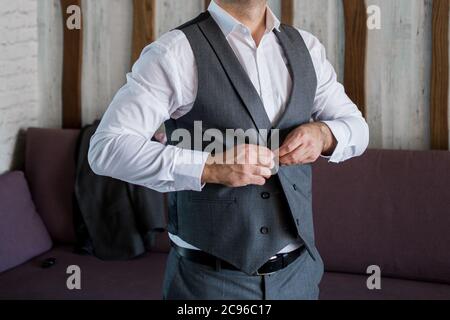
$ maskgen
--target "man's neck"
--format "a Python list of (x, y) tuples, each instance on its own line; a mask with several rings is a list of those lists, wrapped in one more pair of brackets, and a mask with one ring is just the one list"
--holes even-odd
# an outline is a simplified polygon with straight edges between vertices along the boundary
[(266, 0), (215, 0), (217, 4), (221, 7), (237, 20), (243, 24), (248, 27), (251, 32), (256, 44), (259, 45), (260, 42), (265, 32), (266, 28), (266, 20), (267, 4)]

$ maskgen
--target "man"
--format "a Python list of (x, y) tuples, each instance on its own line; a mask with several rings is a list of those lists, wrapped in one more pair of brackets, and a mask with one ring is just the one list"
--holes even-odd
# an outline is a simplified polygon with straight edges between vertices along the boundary
[[(323, 264), (314, 244), (311, 197), (311, 164), (321, 156), (337, 163), (362, 154), (368, 146), (368, 127), (361, 114), (345, 93), (325, 55), (324, 47), (311, 34), (281, 24), (263, 0), (214, 0), (202, 15), (162, 37), (146, 48), (128, 76), (127, 84), (118, 92), (91, 142), (89, 160), (94, 172), (164, 192), (169, 192), (169, 232), (173, 248), (169, 256), (164, 285), (164, 299), (318, 299), (318, 284), (323, 274)], [(207, 152), (204, 145), (182, 148), (171, 141), (166, 145), (150, 140), (165, 121), (169, 140), (179, 130), (195, 135), (212, 129), (224, 133), (227, 129), (244, 130), (277, 130), (281, 145), (275, 149), (269, 137), (264, 144), (252, 139), (244, 145), (228, 145), (225, 152)]]

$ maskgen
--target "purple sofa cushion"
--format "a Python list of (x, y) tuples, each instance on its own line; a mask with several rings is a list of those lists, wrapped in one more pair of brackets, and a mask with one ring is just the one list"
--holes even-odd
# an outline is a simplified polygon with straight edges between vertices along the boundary
[(322, 281), (320, 285), (320, 299), (323, 300), (450, 300), (450, 285), (399, 279), (383, 278), (381, 282), (381, 290), (369, 290), (367, 287), (367, 276), (363, 275), (355, 275), (343, 273), (325, 273)]
[(369, 265), (380, 265), (383, 276), (446, 283), (450, 284), (450, 152), (431, 151), (423, 152), (370, 150), (364, 156), (339, 165), (334, 165), (321, 161), (314, 166), (313, 201), (317, 245), (324, 259), (327, 271), (331, 271), (364, 274)]
[(43, 223), (34, 206), (23, 172), (12, 172), (0, 176), (0, 272), (4, 271), (19, 265), (38, 255), (47, 251), (52, 247), (52, 242), (48, 233)]
[[(121, 299), (128, 300), (160, 300), (162, 296), (162, 289), (164, 273), (166, 264), (167, 254), (153, 253), (148, 253), (138, 258), (127, 261), (103, 261), (91, 256), (81, 256), (74, 254), (72, 246), (58, 246), (48, 252), (16, 268), (0, 274), (0, 300), (10, 299), (53, 300), (102, 300), (106, 299), (115, 300)], [(80, 266), (81, 272), (81, 290), (69, 290), (66, 285), (68, 275), (67, 268), (72, 265)], [(47, 258), (56, 258), (56, 263), (52, 268), (44, 269), (39, 266)]]
[(42, 218), (53, 240), (60, 243), (73, 243), (75, 240), (75, 234), (73, 224), (73, 204), (72, 200), (75, 180), (75, 151), (79, 130), (39, 129), (29, 129), (27, 133), (26, 154), (26, 176), (29, 183), (32, 196), (38, 211)]

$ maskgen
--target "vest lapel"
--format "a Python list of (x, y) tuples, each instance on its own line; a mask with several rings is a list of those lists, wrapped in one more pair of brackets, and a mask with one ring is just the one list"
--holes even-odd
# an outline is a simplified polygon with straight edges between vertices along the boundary
[(234, 88), (241, 98), (253, 121), (256, 127), (261, 130), (264, 129), (269, 130), (273, 127), (268, 117), (261, 99), (247, 74), (240, 63), (221, 30), (212, 17), (209, 18), (199, 23), (199, 27), (213, 49)]
[(292, 116), (299, 118), (299, 108), (302, 117), (311, 118), (311, 110), (302, 105), (315, 96), (315, 92), (316, 86), (312, 84), (308, 70), (314, 70), (309, 52), (304, 42), (298, 43), (294, 46), (293, 40), (290, 38), (287, 32), (282, 25), (280, 32), (273, 30), (279, 40), (287, 59), (289, 69), (292, 79), (292, 89), (284, 113), (277, 122), (273, 125), (268, 117), (261, 99), (247, 74), (240, 63), (221, 30), (212, 17), (209, 18), (199, 23), (199, 28), (210, 44), (235, 90), (241, 98), (255, 125), (259, 129), (285, 128), (289, 126)]
[[(306, 46), (303, 42), (295, 45), (288, 35), (282, 24), (280, 33), (275, 30), (274, 33), (278, 38), (288, 61), (288, 65), (292, 80), (292, 88), (290, 96), (283, 114), (274, 126), (274, 128), (285, 128), (290, 126), (289, 123), (293, 120), (289, 118), (294, 116), (298, 119), (307, 118), (311, 118), (311, 108), (307, 108), (306, 106), (311, 97), (315, 96), (316, 86), (311, 84), (310, 74), (309, 70), (314, 70), (309, 52)], [(299, 117), (299, 107), (301, 113), (301, 117)]]

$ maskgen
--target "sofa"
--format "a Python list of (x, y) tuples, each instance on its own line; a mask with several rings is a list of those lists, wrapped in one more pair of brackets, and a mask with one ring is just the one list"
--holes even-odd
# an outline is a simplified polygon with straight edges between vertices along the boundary
[[(425, 299), (450, 299), (450, 152), (436, 151), (419, 152), (407, 151), (369, 150), (364, 156), (338, 165), (329, 163), (322, 159), (313, 166), (313, 200), (316, 242), (324, 260), (326, 272), (321, 285), (321, 300)], [(75, 237), (73, 227), (74, 154), (78, 130), (38, 129), (32, 128), (27, 131), (26, 155), (24, 173), (35, 208), (51, 238), (52, 245), (50, 250), (6, 271), (0, 273), (0, 299), (140, 299), (148, 300), (161, 299), (164, 270), (169, 246), (167, 234), (161, 234), (151, 251), (140, 257), (129, 261), (102, 261), (92, 256), (79, 255), (73, 252)], [(81, 271), (81, 290), (69, 290), (66, 283), (70, 275), (68, 267), (73, 265), (79, 266)], [(380, 288), (369, 290), (367, 284), (370, 274), (369, 266), (377, 266), (381, 272)], [(49, 258), (54, 259), (52, 265), (44, 267)]]

